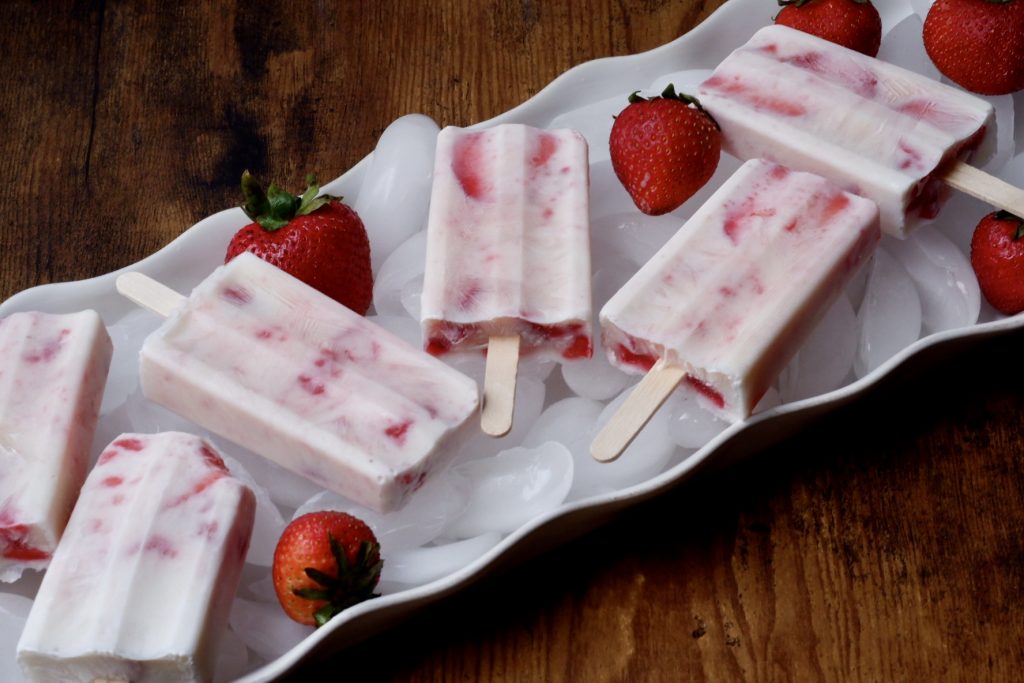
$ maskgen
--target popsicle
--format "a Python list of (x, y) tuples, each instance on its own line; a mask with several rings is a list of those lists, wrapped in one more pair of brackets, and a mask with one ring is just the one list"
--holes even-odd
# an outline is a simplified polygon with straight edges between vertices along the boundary
[(218, 269), (195, 288), (188, 299), (135, 272), (117, 281), (120, 292), (170, 318), (144, 342), (140, 355), (140, 381), (144, 395), (204, 427), (358, 503), (381, 512), (395, 509), (424, 482), (446, 452), (441, 443), (475, 413), (479, 397), (474, 381), (252, 254), (244, 253)]
[(740, 159), (763, 158), (826, 177), (843, 189), (877, 202), (883, 231), (901, 239), (920, 222), (936, 217), (949, 192), (946, 184), (1012, 211), (1024, 212), (1024, 192), (965, 164), (970, 160), (982, 163), (993, 150), (995, 137), (994, 109), (988, 102), (963, 91), (786, 26), (772, 25), (762, 29), (724, 60), (698, 90), (700, 101), (721, 126), (724, 149)]
[(89, 310), (71, 314), (15, 313), (0, 320), (0, 581), (16, 581), (25, 569), (45, 569), (60, 538), (87, 472), (88, 460), (112, 352), (111, 341), (97, 312)]
[(698, 393), (712, 410), (733, 421), (747, 417), (820, 318), (881, 239), (875, 202), (844, 192), (825, 179), (762, 160), (750, 160), (741, 167), (601, 310), (602, 340), (611, 362), (628, 371), (648, 374), (592, 443), (592, 455), (603, 462), (617, 457), (680, 381)]
[(518, 124), (504, 124), (485, 130), (465, 130), (453, 127), (444, 128), (438, 138), (429, 218), (425, 276), (421, 315), (426, 349), (434, 355), (487, 351), (482, 427), (489, 433), (498, 437), (510, 429), (518, 355), (532, 354), (565, 361), (592, 356), (589, 224), (589, 175), (587, 145), (582, 135), (572, 130), (541, 130)]
[(207, 442), (188, 433), (170, 432), (158, 434), (122, 434), (104, 450), (87, 479), (64, 535), (40, 587), (17, 648), (18, 661), (29, 679), (38, 683), (113, 681), (211, 681), (214, 657), (241, 574), (254, 521), (255, 499), (252, 491), (230, 476), (218, 452)]

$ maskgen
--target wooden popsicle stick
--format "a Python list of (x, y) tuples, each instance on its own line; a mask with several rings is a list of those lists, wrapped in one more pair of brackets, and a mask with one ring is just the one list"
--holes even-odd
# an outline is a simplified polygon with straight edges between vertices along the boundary
[(591, 445), (591, 456), (599, 462), (605, 463), (615, 461), (629, 445), (662, 405), (686, 374), (680, 366), (668, 366), (659, 361), (645, 376), (616, 412), (597, 435)]
[(1018, 216), (1024, 217), (1024, 190), (965, 163), (958, 161), (951, 165), (941, 178), (947, 185), (998, 208), (1008, 211)]
[(116, 281), (116, 288), (118, 292), (133, 302), (158, 314), (165, 318), (169, 316), (173, 311), (186, 297), (141, 273), (135, 272), (129, 272), (119, 276)]
[(502, 437), (510, 431), (512, 424), (519, 355), (520, 338), (517, 334), (507, 336), (494, 336), (489, 339), (486, 362), (481, 417), (481, 428), (487, 434), (494, 437)]

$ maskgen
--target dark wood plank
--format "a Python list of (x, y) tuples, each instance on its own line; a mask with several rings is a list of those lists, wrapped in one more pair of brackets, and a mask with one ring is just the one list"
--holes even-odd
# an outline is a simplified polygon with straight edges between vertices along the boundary
[[(361, 679), (406, 681), (863, 680), (1013, 680), (1024, 661), (1022, 522), (1024, 512), (1022, 372), (1014, 366), (1021, 335), (952, 358), (929, 374), (898, 378), (833, 418), (724, 472), (709, 473), (576, 542), (471, 589), (404, 625), (338, 656), (331, 667)], [(597, 57), (638, 52), (669, 42), (725, 0), (466, 1), (462, 0), (351, 2), (34, 2), (15, 0), (0, 4), (7, 80), (0, 92), (2, 183), (0, 187), (0, 299), (38, 283), (93, 276), (126, 265), (156, 250), (194, 222), (237, 201), (235, 185), (244, 167), (294, 187), (308, 170), (332, 179), (368, 153), (386, 124), (403, 113), (422, 111), (444, 124), (465, 124), (495, 116), (527, 98), (572, 65)]]

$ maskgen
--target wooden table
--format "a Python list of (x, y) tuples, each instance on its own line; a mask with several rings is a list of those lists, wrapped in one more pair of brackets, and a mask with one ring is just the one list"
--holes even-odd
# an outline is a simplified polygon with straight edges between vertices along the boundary
[[(1008, 680), (1019, 676), (1024, 660), (1024, 522), (1024, 422), (1020, 334), (955, 355), (923, 373), (903, 374), (818, 426), (726, 471), (700, 477), (573, 543), (484, 583), (336, 658), (337, 670), (364, 680), (428, 681), (923, 680)], [(639, 52), (669, 41), (708, 16), (723, 0), (472, 1), (352, 0), (345, 2), (14, 2), (0, 5), (5, 80), (0, 95), (2, 186), (0, 190), (0, 300), (35, 284), (94, 276), (124, 266), (158, 249), (198, 219), (238, 201), (237, 181), (244, 168), (296, 188), (310, 169), (329, 180), (369, 153), (382, 129), (398, 115), (422, 111), (444, 124), (467, 124), (493, 116), (525, 100), (570, 66), (593, 58)], [(766, 21), (776, 9), (765, 0)]]

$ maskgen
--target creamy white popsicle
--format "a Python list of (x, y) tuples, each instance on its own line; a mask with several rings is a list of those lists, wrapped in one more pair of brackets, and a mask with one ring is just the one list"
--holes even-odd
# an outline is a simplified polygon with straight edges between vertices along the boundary
[(988, 102), (960, 90), (786, 26), (774, 25), (761, 29), (745, 44), (728, 56), (698, 89), (699, 100), (721, 126), (725, 150), (742, 159), (763, 158), (826, 177), (843, 189), (877, 202), (883, 231), (901, 239), (920, 221), (936, 217), (949, 192), (941, 177), (943, 169), (955, 160), (983, 162), (995, 144), (994, 109)]
[(59, 315), (35, 312), (16, 313), (0, 320), (0, 581), (15, 581), (25, 569), (44, 569), (60, 538), (87, 471), (90, 450), (112, 353), (111, 341), (97, 312), (84, 311)]
[(486, 130), (470, 131), (448, 126), (438, 137), (428, 228), (425, 278), (421, 314), (426, 349), (434, 355), (484, 350), (493, 336), (519, 335), (521, 355), (537, 354), (560, 360), (591, 357), (592, 352), (589, 223), (589, 172), (586, 140), (573, 130), (542, 130), (518, 124), (504, 124)]
[(842, 191), (828, 181), (813, 174), (796, 172), (761, 159), (746, 162), (693, 216), (646, 265), (611, 298), (600, 313), (604, 347), (613, 363), (631, 372), (647, 372), (658, 362), (683, 369), (685, 383), (702, 395), (712, 409), (731, 420), (747, 417), (822, 315), (879, 241), (878, 212), (874, 202)]
[(475, 382), (254, 255), (245, 252), (211, 274), (144, 344), (140, 356), (140, 381), (145, 396), (331, 490), (378, 511), (393, 510), (428, 477), (445, 451), (441, 443), (475, 412), (479, 398)]
[(208, 442), (189, 434), (173, 432), (157, 434), (123, 434), (106, 447), (85, 483), (62, 540), (38, 592), (17, 649), (18, 660), (29, 679), (37, 683), (119, 681), (135, 683), (211, 681), (217, 646), (238, 584), (253, 525), (256, 502), (252, 491), (230, 476), (219, 454)]

